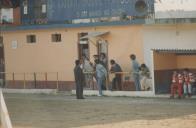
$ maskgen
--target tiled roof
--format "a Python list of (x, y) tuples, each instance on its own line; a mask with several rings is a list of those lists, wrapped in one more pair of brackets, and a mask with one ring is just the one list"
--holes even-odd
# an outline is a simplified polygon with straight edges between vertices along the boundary
[(188, 54), (186, 55), (192, 54), (196, 55), (196, 49), (151, 49), (153, 50), (160, 53), (169, 53), (182, 54)]

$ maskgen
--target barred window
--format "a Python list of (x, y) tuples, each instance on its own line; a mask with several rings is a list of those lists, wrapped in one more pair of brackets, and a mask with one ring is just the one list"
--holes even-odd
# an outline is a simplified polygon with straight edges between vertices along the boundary
[(61, 34), (52, 34), (52, 42), (61, 42)]
[(27, 43), (36, 43), (36, 36), (34, 35), (27, 35)]

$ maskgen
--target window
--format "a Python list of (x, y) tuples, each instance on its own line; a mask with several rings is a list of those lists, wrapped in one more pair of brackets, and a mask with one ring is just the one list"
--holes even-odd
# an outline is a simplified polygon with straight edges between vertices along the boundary
[(61, 34), (52, 34), (52, 42), (61, 42)]
[(25, 10), (23, 10), (24, 14), (24, 15), (28, 14), (28, 7), (26, 6), (25, 5), (23, 9)]
[(25, 0), (23, 2), (23, 11), (24, 15), (28, 14), (28, 2), (29, 1)]
[(46, 13), (46, 4), (42, 4), (42, 13)]
[(34, 35), (27, 35), (27, 43), (36, 43), (36, 36)]

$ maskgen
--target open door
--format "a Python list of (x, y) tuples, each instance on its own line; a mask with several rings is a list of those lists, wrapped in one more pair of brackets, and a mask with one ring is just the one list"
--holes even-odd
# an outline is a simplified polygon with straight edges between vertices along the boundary
[[(98, 40), (97, 43), (97, 47), (98, 55), (101, 55), (99, 54), (104, 53), (107, 59), (107, 60), (108, 61), (108, 44), (107, 40)], [(108, 68), (108, 62), (107, 61), (107, 66), (106, 64), (107, 70)]]
[(5, 73), (4, 75), (5, 69), (4, 56), (4, 50), (3, 41), (3, 37), (0, 36), (0, 86), (3, 87), (4, 85), (5, 77)]
[(89, 33), (79, 33), (78, 37), (79, 36), (78, 40), (79, 38), (78, 45), (78, 59), (82, 59), (83, 54), (84, 55), (89, 58), (90, 57), (89, 48), (89, 43), (88, 38), (85, 38), (81, 39), (81, 37), (85, 36)]

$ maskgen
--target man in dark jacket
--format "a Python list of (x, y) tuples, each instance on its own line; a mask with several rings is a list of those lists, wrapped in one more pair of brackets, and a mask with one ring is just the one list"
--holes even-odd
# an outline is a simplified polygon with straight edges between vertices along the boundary
[(84, 99), (83, 94), (83, 87), (85, 82), (85, 78), (82, 70), (80, 66), (81, 64), (79, 60), (76, 60), (75, 63), (74, 73), (76, 86), (76, 98), (79, 99)]
[(112, 85), (111, 90), (119, 88), (118, 89), (118, 90), (122, 90), (122, 86), (121, 88), (122, 84), (122, 73), (121, 75), (122, 70), (119, 64), (117, 64), (114, 60), (110, 60), (111, 67), (110, 71), (111, 73), (115, 73), (115, 76), (112, 81)]

